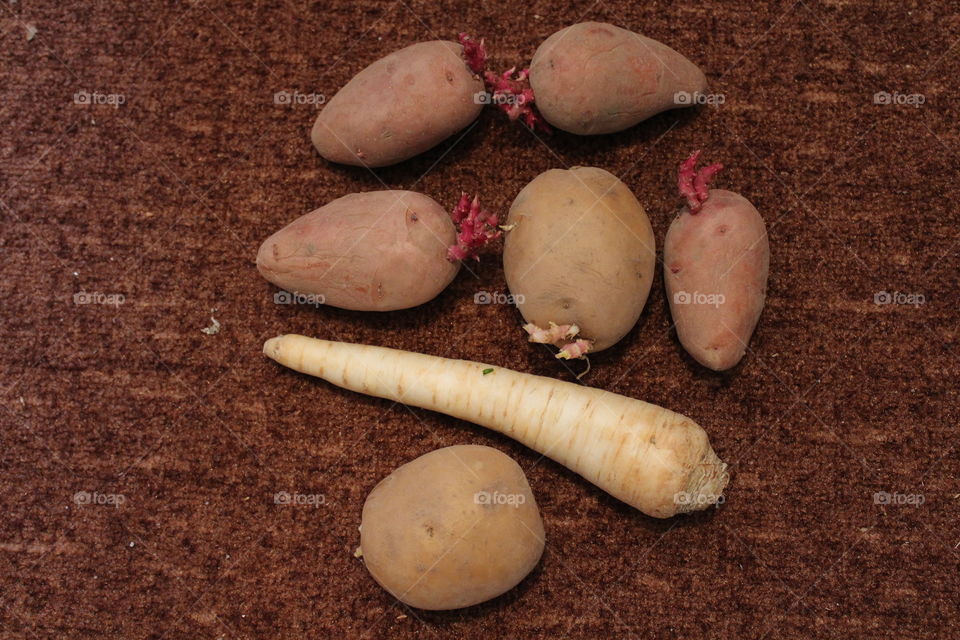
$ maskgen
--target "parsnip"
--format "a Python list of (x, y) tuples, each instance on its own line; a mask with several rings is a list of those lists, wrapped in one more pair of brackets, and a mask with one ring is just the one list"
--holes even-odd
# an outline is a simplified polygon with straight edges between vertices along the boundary
[(703, 429), (690, 419), (658, 406), (597, 389), (469, 361), (455, 360), (379, 347), (320, 340), (297, 335), (284, 335), (265, 342), (264, 353), (275, 361), (300, 372), (316, 376), (344, 388), (443, 413), (496, 430), (557, 461), (619, 499), (649, 515), (661, 518), (700, 509), (718, 501), (728, 479), (725, 464), (716, 456)]

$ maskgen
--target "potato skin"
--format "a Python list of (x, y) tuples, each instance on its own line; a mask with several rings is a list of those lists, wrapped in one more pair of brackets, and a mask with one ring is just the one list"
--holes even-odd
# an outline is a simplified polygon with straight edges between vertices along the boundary
[(329, 161), (358, 166), (382, 167), (403, 161), (429, 149), (468, 125), (480, 114), (483, 104), (474, 97), (484, 90), (484, 83), (466, 65), (460, 44), (446, 41), (431, 41), (412, 45), (392, 53), (368, 66), (351, 79), (324, 107), (316, 120), (311, 133), (312, 142), (321, 155)]
[[(717, 371), (733, 368), (742, 358), (764, 305), (769, 268), (769, 245), (764, 221), (753, 205), (740, 195), (726, 190), (711, 189), (699, 212), (693, 216), (685, 208), (671, 225), (665, 238), (664, 255), (666, 291), (679, 340), (687, 352), (702, 365)], [(710, 299), (702, 296), (723, 296)]]
[[(361, 547), (364, 563), (375, 580), (396, 598), (414, 607), (431, 610), (445, 610), (466, 607), (494, 598), (517, 585), (538, 563), (544, 547), (544, 529), (536, 502), (521, 468), (511, 458), (493, 448), (474, 445), (459, 445), (432, 451), (396, 469), (370, 492), (362, 510)], [(505, 503), (495, 496), (507, 496)]]
[(433, 299), (453, 280), (460, 266), (446, 259), (447, 248), (455, 243), (456, 231), (448, 213), (435, 201), (421, 193), (391, 190), (351, 194), (337, 199), (297, 219), (265, 240), (257, 254), (257, 268), (267, 281), (291, 292), (324, 295), (325, 304), (345, 309), (369, 311), (386, 311), (413, 307)]
[(656, 257), (654, 233), (645, 211), (629, 189), (613, 175), (600, 168), (576, 167), (569, 170), (550, 170), (539, 175), (518, 194), (510, 209), (506, 225), (517, 225), (505, 235), (504, 266), (507, 283), (525, 320), (546, 329), (550, 322), (579, 325), (580, 336), (595, 341), (593, 352), (605, 349), (619, 341), (636, 323), (647, 299), (653, 279)]
[(673, 95), (682, 90), (690, 94), (706, 92), (707, 80), (702, 71), (682, 54), (655, 40), (606, 23), (587, 22), (573, 25), (555, 33), (542, 43), (534, 55), (530, 70), (530, 82), (535, 95), (537, 108), (550, 124), (562, 130), (581, 135), (605, 134), (623, 130), (665, 110), (678, 107)]

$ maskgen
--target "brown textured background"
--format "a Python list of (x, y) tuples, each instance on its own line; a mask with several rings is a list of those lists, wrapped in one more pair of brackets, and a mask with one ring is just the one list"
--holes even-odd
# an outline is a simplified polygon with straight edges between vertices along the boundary
[[(958, 396), (957, 75), (960, 70), (960, 20), (955, 3), (829, 1), (591, 2), (259, 1), (73, 2), (0, 2), (0, 217), (2, 327), (0, 413), (0, 635), (4, 638), (566, 638), (949, 637), (960, 622)], [(773, 256), (768, 303), (745, 363), (728, 375), (708, 374), (684, 355), (672, 333), (660, 276), (638, 327), (618, 347), (595, 357), (589, 384), (671, 407), (698, 420), (734, 473), (724, 506), (700, 515), (659, 522), (629, 509), (547, 459), (473, 425), (349, 393), (281, 369), (259, 354), (263, 338), (290, 331), (470, 359), (571, 379), (546, 350), (526, 344), (513, 307), (473, 304), (477, 291), (505, 292), (502, 268), (491, 258), (421, 309), (378, 315), (277, 304), (252, 263), (261, 239), (297, 216), (349, 191), (415, 187), (451, 207), (460, 189), (479, 192), (501, 212), (525, 183), (547, 168), (595, 164), (623, 177), (648, 209), (660, 244), (676, 207), (674, 167), (695, 147), (728, 166), (716, 183), (749, 196), (768, 221)], [(463, 138), (401, 165), (376, 172), (327, 165), (307, 140), (315, 108), (273, 104), (276, 91), (332, 94), (361, 68), (392, 49), (465, 30), (487, 37), (496, 68), (524, 62), (547, 35), (582, 18), (609, 21), (667, 42), (701, 65), (726, 104), (661, 115), (622, 134), (587, 140), (561, 134), (539, 140), (489, 109)], [(377, 586), (354, 556), (359, 515), (366, 492), (395, 467), (434, 448), (457, 443), (491, 444), (517, 459), (527, 472), (544, 517), (548, 546), (540, 567), (514, 592), (473, 609), (447, 613), (410, 612)], [(124, 94), (120, 108), (74, 104), (80, 91)], [(318, 508), (275, 505), (280, 491), (325, 495)], [(925, 95), (923, 106), (875, 105), (877, 91)], [(922, 506), (875, 505), (878, 491), (923, 495)], [(122, 506), (76, 505), (75, 492), (124, 495)], [(124, 295), (120, 306), (74, 305), (76, 292)], [(873, 304), (881, 291), (921, 294), (921, 306)], [(200, 333), (213, 314), (223, 325), (217, 336)]]

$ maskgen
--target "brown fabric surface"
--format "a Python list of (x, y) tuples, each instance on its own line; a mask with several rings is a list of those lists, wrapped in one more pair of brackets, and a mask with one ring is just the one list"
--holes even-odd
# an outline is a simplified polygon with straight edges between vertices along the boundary
[[(956, 77), (960, 68), (960, 23), (955, 4), (889, 1), (544, 2), (309, 1), (97, 3), (20, 0), (0, 3), (0, 123), (2, 378), (0, 446), (0, 636), (7, 638), (531, 638), (756, 638), (948, 638), (960, 621), (958, 606), (958, 286)], [(347, 192), (391, 187), (421, 190), (449, 207), (464, 188), (503, 213), (522, 185), (547, 168), (594, 164), (621, 176), (648, 210), (660, 244), (679, 203), (673, 178), (678, 161), (699, 147), (727, 167), (716, 183), (749, 197), (768, 221), (772, 251), (769, 300), (745, 362), (729, 375), (709, 374), (684, 354), (672, 332), (660, 275), (639, 324), (620, 345), (595, 357), (588, 384), (670, 407), (699, 421), (734, 474), (722, 509), (660, 522), (633, 511), (554, 463), (505, 438), (463, 422), (357, 395), (282, 369), (260, 355), (265, 337), (292, 332), (470, 359), (572, 379), (547, 350), (527, 344), (512, 306), (473, 304), (477, 291), (506, 292), (502, 270), (495, 257), (462, 274), (437, 300), (414, 310), (378, 315), (273, 303), (274, 291), (253, 268), (261, 239), (299, 215)], [(701, 65), (725, 104), (664, 114), (621, 134), (590, 139), (559, 134), (539, 140), (488, 109), (466, 135), (399, 166), (371, 172), (325, 164), (308, 143), (314, 107), (273, 103), (276, 91), (332, 94), (365, 65), (402, 45), (466, 31), (487, 37), (496, 69), (525, 61), (549, 33), (585, 18), (612, 22), (667, 42)], [(490, 444), (514, 457), (526, 471), (544, 517), (548, 546), (539, 568), (512, 593), (469, 610), (439, 614), (407, 610), (376, 585), (353, 554), (364, 495), (393, 468), (433, 449), (458, 443)], [(924, 95), (921, 107), (874, 104), (877, 91)], [(276, 492), (324, 495), (319, 507), (276, 505)], [(923, 295), (923, 305), (873, 304), (883, 291)], [(75, 93), (123, 94), (123, 105), (75, 104)], [(77, 292), (124, 295), (120, 305), (74, 304)], [(874, 504), (880, 492), (924, 496), (920, 506)], [(124, 504), (76, 504), (77, 491), (102, 496), (123, 495)], [(214, 315), (223, 325), (217, 336), (200, 333)]]

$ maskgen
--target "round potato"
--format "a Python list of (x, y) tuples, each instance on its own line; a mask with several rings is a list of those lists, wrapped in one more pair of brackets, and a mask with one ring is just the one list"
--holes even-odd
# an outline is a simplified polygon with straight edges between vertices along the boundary
[(323, 157), (334, 162), (358, 166), (381, 167), (405, 160), (429, 149), (468, 125), (478, 117), (484, 102), (477, 97), (484, 93), (484, 82), (469, 69), (463, 57), (463, 47), (456, 42), (432, 41), (412, 45), (388, 55), (363, 69), (326, 104), (316, 119), (311, 136), (313, 144)]
[(547, 121), (557, 128), (580, 135), (604, 134), (623, 130), (667, 109), (692, 105), (707, 88), (707, 78), (697, 66), (677, 51), (655, 40), (606, 23), (586, 22), (567, 27), (553, 34), (537, 49), (530, 67), (530, 83), (536, 97), (536, 106)]
[(594, 341), (592, 351), (598, 351), (614, 345), (635, 325), (647, 299), (653, 279), (655, 263), (655, 239), (650, 222), (643, 208), (628, 188), (616, 177), (603, 169), (588, 167), (576, 167), (569, 170), (550, 170), (539, 175), (522, 190), (512, 204), (507, 221), (508, 230), (504, 244), (504, 265), (507, 284), (525, 321), (546, 329), (550, 323), (578, 325), (580, 337)]
[(417, 306), (434, 298), (451, 282), (460, 267), (446, 259), (447, 249), (456, 242), (456, 231), (449, 214), (435, 201), (425, 195), (409, 191), (374, 191), (344, 196), (299, 218), (265, 240), (257, 254), (257, 268), (266, 280), (290, 292), (318, 296), (317, 302), (345, 309), (372, 311), (389, 311)]
[(372, 577), (397, 599), (411, 606), (431, 610), (447, 610), (470, 606), (493, 598), (515, 587), (538, 563), (544, 547), (544, 530), (539, 511), (524, 473), (515, 461), (493, 448), (474, 445), (459, 445), (432, 451), (396, 469), (371, 491), (363, 507), (361, 529), (361, 555)]

